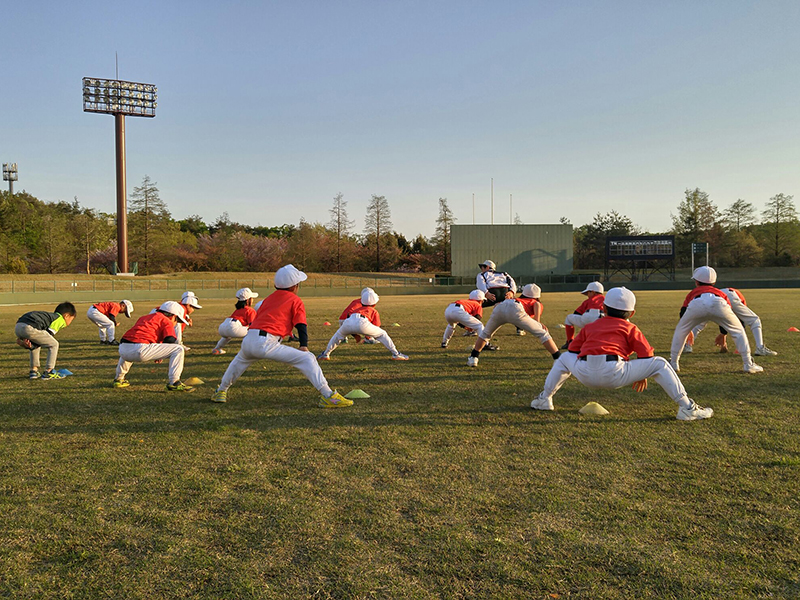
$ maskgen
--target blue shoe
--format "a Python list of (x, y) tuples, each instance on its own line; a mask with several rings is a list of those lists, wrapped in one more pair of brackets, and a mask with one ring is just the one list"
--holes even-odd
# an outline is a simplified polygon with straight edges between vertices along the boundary
[(41, 374), (41, 380), (48, 380), (61, 379), (66, 377), (61, 374), (56, 371), (47, 371)]

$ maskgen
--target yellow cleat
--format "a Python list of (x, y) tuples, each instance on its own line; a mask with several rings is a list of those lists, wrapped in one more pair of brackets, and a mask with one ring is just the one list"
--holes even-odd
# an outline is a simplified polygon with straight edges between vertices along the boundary
[(113, 387), (116, 388), (122, 388), (129, 387), (130, 383), (127, 381), (123, 379), (115, 379), (113, 383)]
[(334, 408), (345, 407), (353, 405), (353, 401), (344, 397), (336, 391), (334, 391), (333, 395), (329, 398), (322, 397), (318, 404), (319, 407), (328, 408)]

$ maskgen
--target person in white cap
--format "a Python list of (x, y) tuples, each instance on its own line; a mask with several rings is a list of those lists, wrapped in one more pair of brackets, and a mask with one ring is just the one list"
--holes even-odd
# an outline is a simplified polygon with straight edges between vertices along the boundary
[(753, 361), (748, 340), (741, 323), (732, 310), (730, 298), (714, 285), (717, 278), (716, 271), (708, 265), (696, 268), (691, 278), (695, 281), (695, 287), (686, 297), (680, 312), (680, 319), (674, 332), (670, 352), (670, 363), (676, 372), (680, 371), (679, 362), (685, 345), (694, 327), (708, 321), (714, 322), (724, 331), (730, 334), (743, 361), (743, 370), (747, 373), (760, 373), (764, 369)]
[[(729, 299), (732, 310), (743, 326), (751, 329), (757, 349), (753, 352), (753, 356), (774, 356), (778, 354), (764, 345), (762, 325), (760, 318), (747, 304), (745, 297), (738, 289), (731, 287), (719, 288)], [(684, 353), (691, 353), (697, 336), (705, 327), (707, 323), (704, 322), (693, 328), (684, 347)], [(722, 330), (715, 341), (721, 353), (727, 353), (727, 331)]]
[(103, 302), (94, 304), (88, 309), (87, 318), (99, 327), (100, 344), (117, 345), (120, 343), (115, 339), (115, 328), (120, 324), (116, 321), (116, 317), (120, 312), (130, 319), (133, 308), (133, 304), (128, 300), (123, 300), (119, 302)]
[[(242, 342), (241, 348), (225, 372), (220, 385), (212, 396), (212, 402), (226, 403), (228, 390), (254, 361), (265, 359), (286, 363), (298, 369), (322, 395), (318, 405), (325, 408), (336, 408), (350, 406), (353, 402), (331, 389), (314, 355), (308, 351), (308, 336), (305, 307), (297, 292), (300, 282), (307, 280), (307, 275), (290, 264), (278, 269), (274, 279), (275, 291), (263, 300), (256, 316)], [(300, 342), (299, 349), (284, 345), (280, 341), (290, 334), (293, 328), (297, 331)]]
[(603, 284), (597, 281), (593, 281), (588, 284), (586, 288), (580, 293), (588, 297), (576, 310), (565, 318), (565, 330), (567, 339), (565, 344), (560, 348), (564, 351), (568, 348), (574, 337), (576, 327), (584, 327), (588, 324), (595, 321), (603, 316), (604, 294), (604, 289)]
[[(483, 313), (483, 306), (485, 299), (485, 293), (480, 290), (472, 290), (466, 300), (459, 300), (449, 304), (445, 310), (444, 315), (447, 325), (444, 332), (441, 347), (447, 348), (457, 326), (463, 327), (470, 330), (475, 331), (478, 335), (483, 329), (483, 325), (481, 321)], [(491, 349), (497, 349), (496, 346)]]
[(159, 362), (165, 358), (169, 358), (167, 391), (191, 392), (194, 388), (180, 381), (184, 363), (185, 350), (175, 336), (175, 324), (185, 323), (184, 310), (178, 302), (166, 301), (156, 311), (140, 317), (132, 328), (128, 330), (122, 338), (119, 347), (120, 359), (117, 366), (113, 387), (124, 388), (130, 385), (125, 378), (133, 363), (155, 361)]
[(517, 286), (514, 280), (508, 273), (502, 272), (497, 272), (495, 263), (489, 259), (479, 264), (481, 271), (476, 278), (476, 288), (485, 293), (485, 306), (491, 306), (506, 299), (513, 298), (517, 290)]
[(390, 351), (392, 360), (409, 360), (408, 356), (399, 352), (391, 338), (385, 330), (380, 327), (381, 323), (379, 314), (375, 307), (379, 300), (378, 294), (371, 288), (363, 288), (359, 304), (351, 303), (350, 313), (344, 320), (341, 326), (332, 336), (325, 350), (319, 355), (318, 360), (330, 360), (330, 355), (347, 336), (358, 334), (371, 337), (383, 345)]
[[(202, 308), (196, 295), (191, 291), (187, 291), (183, 293), (180, 303), (184, 310), (184, 317), (186, 322), (176, 324), (176, 335), (179, 344), (183, 342), (183, 332), (187, 324), (190, 328), (193, 324), (191, 315), (196, 309), (200, 309)], [(190, 350), (187, 346), (185, 350)]]
[(479, 333), (477, 341), (467, 362), (469, 367), (477, 367), (481, 351), (488, 345), (489, 341), (494, 334), (503, 324), (510, 323), (519, 329), (530, 333), (537, 338), (554, 359), (558, 359), (559, 353), (558, 347), (550, 335), (546, 327), (539, 322), (543, 308), (539, 299), (541, 295), (541, 289), (535, 284), (527, 284), (523, 289), (521, 297), (508, 299), (496, 304), (490, 317), (483, 330)]
[(236, 298), (235, 311), (219, 325), (218, 332), (221, 337), (214, 349), (212, 351), (212, 355), (221, 355), (227, 352), (223, 349), (233, 338), (240, 339), (244, 338), (248, 330), (250, 325), (256, 317), (256, 311), (252, 307), (253, 299), (258, 297), (258, 293), (253, 292), (250, 288), (241, 288), (236, 293)]
[[(543, 391), (531, 403), (531, 408), (546, 411), (554, 410), (553, 397), (572, 374), (588, 388), (614, 389), (629, 385), (639, 393), (647, 388), (647, 379), (652, 377), (678, 405), (677, 419), (689, 421), (713, 417), (713, 409), (700, 407), (688, 396), (676, 372), (664, 358), (654, 356), (654, 351), (638, 327), (628, 320), (635, 312), (635, 295), (625, 287), (617, 287), (608, 291), (604, 303), (606, 317), (588, 324), (582, 329), (569, 346), (569, 351), (562, 354), (554, 363), (546, 379)], [(634, 352), (638, 355), (636, 360), (629, 360)]]

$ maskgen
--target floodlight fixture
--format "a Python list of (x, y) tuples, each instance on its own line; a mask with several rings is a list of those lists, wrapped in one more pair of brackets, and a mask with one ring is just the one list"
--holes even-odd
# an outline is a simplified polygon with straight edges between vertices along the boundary
[(127, 217), (126, 192), (125, 127), (125, 115), (154, 118), (157, 105), (157, 89), (156, 85), (124, 81), (85, 77), (83, 81), (83, 112), (90, 112), (115, 115), (116, 184), (117, 208), (118, 274), (128, 275)]
[(4, 163), (2, 169), (3, 167), (3, 180), (9, 182), (9, 193), (13, 196), (13, 182), (18, 180), (18, 171), (16, 163)]

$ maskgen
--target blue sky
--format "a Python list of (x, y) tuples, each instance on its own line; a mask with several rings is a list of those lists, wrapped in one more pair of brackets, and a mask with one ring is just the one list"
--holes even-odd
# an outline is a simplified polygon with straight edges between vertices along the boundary
[(556, 222), (563, 215), (577, 225), (589, 222), (595, 213), (617, 210), (650, 231), (666, 230), (686, 188), (701, 187), (721, 209), (742, 197), (760, 208), (772, 195), (800, 193), (798, 2), (568, 2), (361, 2), (45, 2), (31, 0), (4, 7), (2, 32), (3, 90), (0, 94), (0, 162), (18, 162), (20, 177), (16, 187), (47, 201), (78, 199), (84, 205), (113, 213), (115, 204), (113, 117), (82, 112), (81, 77), (114, 77), (117, 51), (120, 79), (157, 84), (160, 93), (156, 118), (127, 118), (128, 192), (149, 174), (177, 219), (196, 213), (211, 222), (225, 210), (237, 222), (266, 225), (328, 220), (333, 197), (341, 191), (360, 233), (368, 199), (373, 193), (388, 197), (395, 229), (409, 236), (434, 233), (438, 197), (446, 197), (459, 223), (473, 223), (473, 193), (476, 223), (490, 223), (490, 179), (494, 178), (494, 223), (509, 223), (509, 198), (524, 223)]

